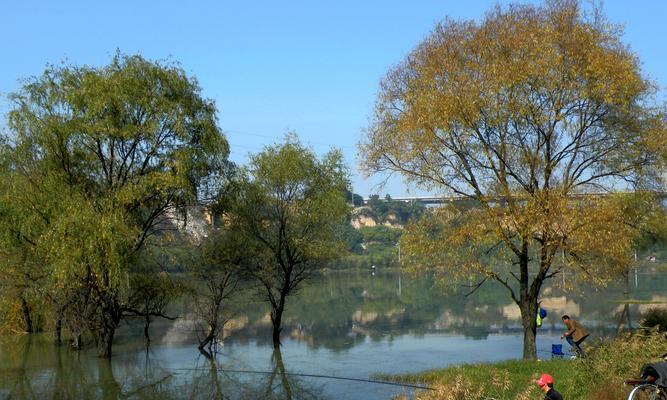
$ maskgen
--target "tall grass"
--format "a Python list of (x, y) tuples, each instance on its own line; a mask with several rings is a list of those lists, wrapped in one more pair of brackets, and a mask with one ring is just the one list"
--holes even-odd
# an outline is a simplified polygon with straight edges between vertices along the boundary
[(661, 355), (667, 352), (667, 336), (663, 333), (653, 330), (601, 341), (596, 347), (589, 350), (587, 359), (566, 360), (558, 359), (543, 361), (531, 361), (515, 360), (489, 364), (464, 365), (412, 375), (403, 375), (392, 379), (428, 385), (435, 390), (417, 392), (415, 396), (415, 400), (478, 400), (482, 399), (511, 400), (524, 400), (542, 398), (535, 382), (541, 373), (548, 373), (554, 377), (556, 389), (568, 400), (608, 400), (625, 399), (631, 388), (623, 385), (625, 380), (637, 377), (642, 366), (646, 363), (658, 360)]

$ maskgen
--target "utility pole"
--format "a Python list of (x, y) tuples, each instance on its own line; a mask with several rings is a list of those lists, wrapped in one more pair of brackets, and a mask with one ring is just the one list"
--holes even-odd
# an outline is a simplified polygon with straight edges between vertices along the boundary
[(399, 265), (398, 280), (398, 296), (401, 296), (402, 291), (401, 274), (401, 255), (400, 242), (401, 241), (397, 242), (398, 252), (398, 261)]
[(635, 281), (635, 288), (639, 287), (638, 286), (638, 278), (637, 263), (638, 259), (636, 247), (634, 250), (635, 268), (635, 275), (634, 273)]
[(565, 250), (563, 247), (562, 252), (562, 262), (563, 266), (561, 270), (562, 284), (564, 288), (565, 285), (565, 261), (566, 263), (565, 256)]

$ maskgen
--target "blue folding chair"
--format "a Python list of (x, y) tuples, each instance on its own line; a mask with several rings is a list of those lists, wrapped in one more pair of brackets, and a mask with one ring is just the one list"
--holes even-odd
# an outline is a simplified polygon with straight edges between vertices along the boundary
[(565, 353), (563, 353), (563, 345), (561, 344), (552, 344), (552, 348), (551, 353), (552, 358), (563, 358), (565, 355)]

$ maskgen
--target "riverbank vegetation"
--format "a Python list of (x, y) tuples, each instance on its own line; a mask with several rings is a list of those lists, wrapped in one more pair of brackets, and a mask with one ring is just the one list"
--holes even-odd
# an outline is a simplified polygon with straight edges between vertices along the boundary
[(608, 400), (625, 398), (631, 388), (623, 385), (625, 380), (637, 378), (641, 367), (648, 362), (660, 360), (660, 356), (667, 351), (667, 336), (663, 333), (647, 330), (633, 335), (621, 336), (614, 339), (601, 341), (588, 351), (588, 358), (581, 359), (516, 360), (507, 361), (490, 364), (477, 364), (463, 365), (416, 374), (393, 377), (383, 377), (403, 382), (423, 384), (435, 389), (431, 391), (422, 391), (415, 396), (416, 400), (473, 400), (486, 399), (507, 400), (512, 399), (519, 400), (540, 398), (540, 391), (534, 381), (543, 373), (548, 373), (554, 377), (556, 389), (567, 399), (580, 400)]

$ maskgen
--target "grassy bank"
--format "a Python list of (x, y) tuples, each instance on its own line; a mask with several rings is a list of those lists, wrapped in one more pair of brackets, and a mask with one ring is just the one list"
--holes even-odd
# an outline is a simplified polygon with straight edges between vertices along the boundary
[(542, 398), (539, 389), (534, 383), (541, 373), (550, 373), (556, 381), (555, 386), (565, 399), (600, 400), (625, 399), (630, 388), (623, 386), (624, 380), (636, 377), (642, 365), (648, 362), (657, 361), (659, 356), (667, 352), (667, 337), (665, 333), (651, 332), (622, 337), (602, 342), (594, 348), (589, 348), (587, 359), (533, 361), (513, 360), (490, 364), (463, 365), (411, 375), (394, 376), (382, 378), (404, 382), (419, 383), (436, 389), (432, 391), (424, 391), (417, 394), (416, 400), (470, 400), (475, 399), (522, 400)]

